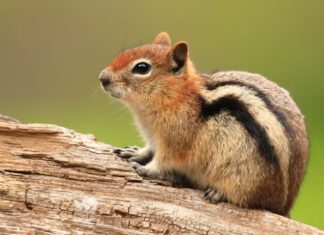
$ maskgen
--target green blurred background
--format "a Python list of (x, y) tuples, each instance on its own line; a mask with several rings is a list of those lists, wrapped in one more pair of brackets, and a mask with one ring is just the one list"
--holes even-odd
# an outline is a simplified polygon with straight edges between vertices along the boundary
[(323, 90), (324, 80), (324, 0), (250, 1), (191, 1), (187, 0), (175, 1), (125, 0), (121, 1), (81, 0), (56, 1), (52, 0), (0, 0), (0, 113), (15, 117), (23, 122), (54, 123), (85, 133), (93, 133), (100, 140), (116, 146), (135, 145), (142, 145), (142, 141), (137, 133), (128, 110), (99, 89), (98, 74), (118, 52), (124, 48), (151, 42), (156, 34), (161, 31), (168, 31), (174, 41), (185, 40), (189, 43), (191, 58), (200, 70), (205, 72), (234, 69), (260, 73), (288, 89), (305, 115), (311, 140), (311, 151), (309, 165), (306, 176), (297, 200), (291, 214), (294, 219), (324, 229), (324, 158), (323, 134), (324, 100)]

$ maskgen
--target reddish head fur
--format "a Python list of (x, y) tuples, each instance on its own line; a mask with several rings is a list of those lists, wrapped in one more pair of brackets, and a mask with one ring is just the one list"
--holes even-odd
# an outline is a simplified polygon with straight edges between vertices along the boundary
[(140, 47), (129, 49), (120, 53), (111, 63), (110, 66), (114, 72), (118, 71), (124, 68), (131, 62), (137, 59), (142, 58), (146, 58), (151, 60), (153, 64), (157, 65), (161, 65), (166, 63), (166, 57), (169, 51), (170, 47), (168, 46), (163, 45), (159, 44), (148, 44), (150, 45), (145, 45)]

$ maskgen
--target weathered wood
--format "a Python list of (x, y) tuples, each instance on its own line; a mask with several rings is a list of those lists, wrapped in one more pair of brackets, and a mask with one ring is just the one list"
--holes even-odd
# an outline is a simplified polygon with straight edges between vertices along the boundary
[(176, 188), (163, 185), (144, 179), (137, 175), (131, 167), (112, 153), (113, 148), (109, 145), (97, 142), (93, 135), (83, 135), (67, 129), (53, 125), (35, 124), (22, 124), (13, 119), (0, 115), (0, 234), (7, 234), (120, 234), (148, 234), (152, 233), (171, 234), (258, 234), (262, 233), (273, 234), (324, 234), (316, 228), (264, 211), (240, 209), (225, 203), (214, 205), (207, 202), (203, 199), (203, 193), (197, 190)]

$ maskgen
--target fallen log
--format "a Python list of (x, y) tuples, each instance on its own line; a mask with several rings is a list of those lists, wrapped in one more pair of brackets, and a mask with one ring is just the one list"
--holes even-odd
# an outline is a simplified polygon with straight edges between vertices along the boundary
[(323, 232), (315, 228), (266, 211), (250, 210), (238, 208), (230, 204), (222, 203), (216, 205), (206, 202), (203, 198), (203, 192), (191, 189), (171, 187), (160, 182), (141, 178), (126, 162), (114, 155), (112, 146), (96, 141), (93, 135), (80, 134), (59, 126), (40, 124), (22, 124), (14, 119), (0, 115), (0, 234), (148, 234), (300, 234), (324, 234)]

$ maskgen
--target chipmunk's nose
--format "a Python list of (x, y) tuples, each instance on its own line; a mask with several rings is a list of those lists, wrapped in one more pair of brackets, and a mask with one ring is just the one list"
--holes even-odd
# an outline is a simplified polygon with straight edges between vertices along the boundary
[(99, 78), (99, 79), (101, 83), (104, 88), (109, 86), (111, 82), (111, 79), (108, 73), (104, 70), (100, 73)]

